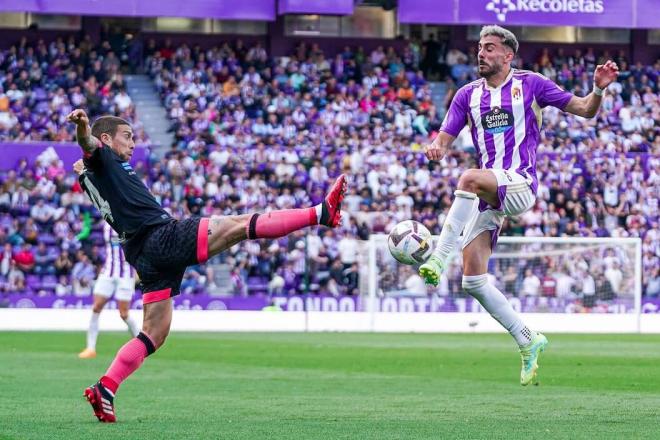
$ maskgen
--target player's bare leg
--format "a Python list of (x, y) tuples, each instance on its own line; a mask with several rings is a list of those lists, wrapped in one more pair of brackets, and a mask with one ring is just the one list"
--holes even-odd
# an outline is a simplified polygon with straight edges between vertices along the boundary
[(420, 266), (419, 273), (425, 280), (427, 284), (437, 285), (447, 263), (447, 259), (454, 250), (457, 240), (468, 222), (473, 209), (474, 201), (478, 198), (493, 206), (498, 206), (499, 202), (498, 195), (498, 184), (494, 173), (489, 170), (470, 169), (463, 173), (459, 180), (457, 189), (454, 193), (455, 197), (441, 231), (439, 239), (433, 254), (426, 263)]
[(84, 396), (92, 406), (95, 416), (102, 422), (112, 423), (116, 421), (114, 406), (114, 397), (119, 386), (124, 380), (141, 366), (145, 358), (154, 352), (163, 345), (169, 333), (172, 317), (172, 299), (168, 298), (161, 301), (145, 304), (143, 310), (144, 318), (142, 332), (125, 344), (118, 352), (115, 358), (105, 374), (97, 383), (84, 391)]
[(92, 308), (92, 314), (87, 333), (87, 337), (86, 348), (78, 354), (78, 357), (82, 359), (92, 359), (97, 356), (96, 349), (96, 345), (99, 329), (99, 320), (100, 314), (108, 301), (110, 299), (100, 295), (94, 295), (94, 300)]
[(522, 363), (520, 380), (522, 385), (527, 385), (536, 379), (536, 372), (538, 368), (537, 358), (539, 354), (547, 344), (547, 340), (544, 335), (531, 331), (512, 307), (503, 293), (488, 281), (487, 271), (488, 261), (492, 252), (491, 246), (492, 240), (491, 231), (484, 231), (475, 238), (463, 251), (463, 260), (464, 272), (462, 286), (465, 291), (478, 300), (481, 304), (490, 314), (495, 319), (505, 328), (518, 343), (521, 355)]
[(329, 227), (335, 227), (339, 224), (341, 217), (341, 206), (346, 190), (346, 177), (341, 174), (329, 190), (324, 201), (315, 207), (299, 209), (279, 210), (261, 214), (251, 214), (235, 216), (214, 216), (209, 219), (208, 230), (208, 256), (210, 257), (217, 254), (246, 239), (275, 238), (284, 236), (292, 232), (309, 226), (322, 225)]
[(155, 349), (161, 348), (169, 334), (172, 319), (173, 303), (171, 297), (161, 301), (145, 304), (143, 312), (144, 318), (142, 329), (142, 333), (146, 333), (149, 337), (154, 345)]

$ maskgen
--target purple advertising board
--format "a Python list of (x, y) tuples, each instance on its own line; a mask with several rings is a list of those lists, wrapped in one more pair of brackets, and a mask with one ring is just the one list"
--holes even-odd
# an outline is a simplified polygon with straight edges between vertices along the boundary
[(656, 18), (659, 0), (474, 0), (399, 0), (399, 21), (403, 23), (476, 24), (559, 26), (570, 26), (620, 28), (660, 28), (660, 21)]
[[(258, 311), (272, 303), (285, 311), (364, 312), (369, 310), (369, 298), (364, 297), (342, 296), (338, 297), (309, 295), (268, 297), (264, 296), (234, 297), (222, 297), (203, 294), (196, 295), (182, 294), (173, 298), (175, 310), (237, 310)], [(582, 306), (580, 301), (562, 298), (533, 297), (513, 298), (508, 299), (516, 311), (527, 313), (634, 313), (634, 302), (632, 298), (621, 298), (598, 303), (588, 309)], [(374, 301), (375, 310), (382, 312), (406, 312), (419, 313), (442, 312), (483, 312), (481, 305), (474, 298), (418, 297), (405, 296), (377, 298)], [(0, 307), (7, 308), (71, 308), (75, 309), (90, 308), (93, 301), (93, 297), (77, 297), (73, 295), (62, 296), (14, 293), (0, 297)], [(642, 313), (660, 313), (660, 298), (648, 298), (642, 300)], [(132, 308), (140, 309), (142, 305), (140, 294), (136, 294), (132, 303)], [(108, 308), (117, 308), (114, 300), (109, 303)]]
[[(82, 157), (81, 149), (77, 144), (69, 143), (29, 142), (4, 142), (0, 144), (0, 171), (14, 169), (23, 158), (27, 159), (29, 164), (33, 165), (38, 156), (44, 152), (48, 148), (52, 147), (62, 161), (64, 168), (69, 172), (72, 168), (72, 164)], [(145, 146), (136, 146), (131, 161), (132, 164), (142, 161), (146, 161), (148, 157), (149, 151)]]
[(278, 14), (305, 14), (338, 15), (349, 15), (353, 14), (354, 6), (354, 0), (278, 0)]
[(171, 0), (161, 0), (157, 2), (146, 0), (114, 0), (110, 1), (90, 0), (83, 1), (73, 0), (24, 0), (19, 2), (6, 0), (0, 0), (0, 11), (30, 12), (54, 14), (100, 15), (123, 16), (209, 18), (244, 20), (258, 20), (273, 21), (275, 17), (275, 0), (257, 0), (243, 1), (221, 0), (189, 0), (185, 1)]
[(660, 0), (636, 0), (637, 7), (636, 12), (636, 28), (656, 29), (660, 27), (660, 20), (658, 17), (660, 6)]
[(398, 18), (401, 23), (423, 23), (446, 24), (457, 24), (457, 8), (455, 4), (458, 0), (398, 0)]
[(493, 23), (503, 25), (525, 25), (534, 24), (544, 26), (564, 25), (590, 27), (616, 27), (629, 28), (633, 26), (633, 6), (629, 0), (483, 0), (474, 0), (470, 1), (462, 1), (459, 10), (458, 21), (465, 24), (472, 24)]

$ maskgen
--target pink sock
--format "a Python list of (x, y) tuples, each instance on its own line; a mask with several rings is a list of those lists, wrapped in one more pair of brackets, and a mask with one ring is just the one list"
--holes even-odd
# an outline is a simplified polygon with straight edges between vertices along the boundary
[(112, 363), (106, 373), (101, 379), (102, 385), (108, 389), (114, 394), (121, 383), (130, 375), (140, 367), (146, 357), (150, 354), (145, 343), (140, 337), (144, 335), (153, 347), (153, 343), (146, 333), (142, 332), (137, 337), (130, 340), (123, 346), (121, 347)]
[(278, 238), (305, 227), (318, 224), (317, 213), (317, 209), (313, 207), (311, 208), (283, 210), (274, 211), (262, 214), (255, 214), (248, 223), (247, 228), (247, 234), (249, 239), (265, 238)]

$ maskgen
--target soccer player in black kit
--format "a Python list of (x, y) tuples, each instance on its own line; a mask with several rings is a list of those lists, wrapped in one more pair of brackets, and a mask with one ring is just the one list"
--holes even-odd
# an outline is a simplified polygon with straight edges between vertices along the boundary
[(178, 294), (183, 275), (187, 266), (203, 263), (213, 256), (246, 239), (276, 238), (306, 227), (320, 224), (329, 227), (337, 227), (341, 217), (340, 206), (346, 190), (345, 175), (338, 176), (322, 204), (309, 208), (272, 211), (264, 214), (251, 214), (232, 216), (193, 217), (178, 221), (171, 217), (158, 203), (129, 164), (135, 146), (131, 125), (121, 118), (106, 116), (98, 118), (91, 128), (85, 111), (77, 108), (66, 117), (76, 125), (77, 140), (83, 151), (85, 171), (80, 177), (83, 188), (104, 218), (119, 235), (127, 260), (137, 271), (141, 281), (143, 294), (143, 330), (120, 349), (104, 376), (95, 384), (85, 389), (84, 394), (100, 422), (115, 422), (114, 397), (119, 386), (126, 378), (140, 367), (146, 357), (162, 346), (169, 332), (172, 316), (172, 297)]

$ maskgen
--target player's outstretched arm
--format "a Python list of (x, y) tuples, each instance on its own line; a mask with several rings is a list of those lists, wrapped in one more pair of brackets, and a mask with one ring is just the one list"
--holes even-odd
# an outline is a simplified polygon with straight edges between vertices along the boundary
[(91, 154), (98, 148), (101, 146), (101, 142), (97, 138), (92, 135), (91, 128), (89, 124), (89, 119), (84, 110), (80, 109), (76, 109), (67, 116), (67, 120), (77, 125), (76, 132), (77, 142), (86, 153)]
[(434, 161), (438, 161), (442, 160), (454, 141), (455, 137), (441, 130), (434, 140), (430, 145), (425, 146), (425, 154), (428, 159)]
[(612, 61), (607, 61), (605, 64), (597, 66), (594, 73), (594, 90), (588, 95), (584, 97), (573, 96), (566, 106), (565, 111), (580, 116), (587, 118), (592, 118), (596, 115), (601, 104), (603, 92), (611, 83), (617, 79), (619, 71), (617, 65)]

